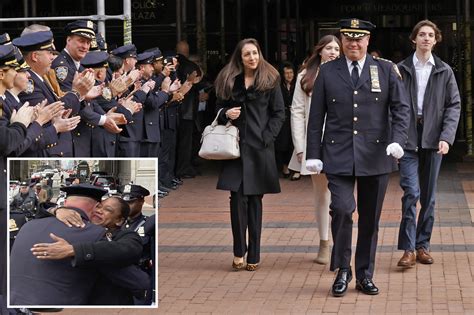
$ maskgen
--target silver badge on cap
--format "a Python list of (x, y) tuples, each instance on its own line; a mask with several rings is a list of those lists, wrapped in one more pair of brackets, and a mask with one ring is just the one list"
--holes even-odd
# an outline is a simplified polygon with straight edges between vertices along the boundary
[(123, 192), (124, 193), (130, 193), (131, 191), (131, 185), (125, 185)]
[(87, 28), (93, 28), (93, 22), (91, 21), (87, 21)]

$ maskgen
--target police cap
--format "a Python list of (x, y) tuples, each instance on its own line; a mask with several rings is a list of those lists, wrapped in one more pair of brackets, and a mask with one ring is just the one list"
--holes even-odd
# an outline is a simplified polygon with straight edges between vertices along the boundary
[(114, 55), (123, 59), (130, 58), (137, 58), (137, 50), (134, 44), (130, 44), (126, 45), (118, 47), (110, 52)]
[(122, 194), (122, 199), (126, 201), (132, 201), (138, 199), (144, 198), (146, 196), (150, 195), (150, 192), (145, 188), (139, 185), (129, 184), (128, 185), (124, 185), (119, 187), (119, 190)]
[(0, 45), (6, 45), (11, 44), (11, 40), (9, 34), (7, 33), (5, 33), (0, 35)]
[(91, 51), (86, 54), (86, 55), (81, 61), (81, 63), (84, 67), (89, 68), (99, 68), (108, 67), (108, 62), (107, 62), (109, 55), (107, 52), (103, 51)]
[(25, 181), (24, 181), (20, 183), (20, 187), (29, 187), (29, 183)]
[(107, 192), (107, 191), (98, 187), (94, 186), (90, 184), (76, 184), (68, 186), (64, 187), (62, 187), (59, 189), (67, 193), (67, 197), (74, 196), (79, 196), (88, 197), (93, 199), (97, 201), (101, 201), (103, 194), (104, 196)]
[(375, 25), (368, 21), (361, 20), (356, 18), (350, 19), (343, 19), (339, 21), (340, 33), (348, 37), (353, 38), (360, 38), (370, 34), (371, 30), (375, 29)]
[(95, 39), (97, 27), (95, 23), (93, 21), (87, 20), (78, 20), (73, 22), (69, 23), (65, 26), (65, 31), (68, 36), (71, 35), (77, 35), (91, 40)]
[(7, 67), (15, 68), (19, 66), (18, 62), (15, 56), (15, 51), (14, 46), (10, 45), (0, 45), (0, 68)]
[(145, 53), (138, 54), (137, 57), (137, 64), (151, 64), (153, 63), (155, 59), (154, 54), (153, 52), (143, 52)]
[(91, 51), (107, 51), (107, 44), (106, 42), (100, 33), (97, 33), (95, 37), (96, 38), (91, 41), (90, 50)]
[(18, 66), (16, 67), (15, 68), (16, 71), (26, 71), (30, 69), (30, 67), (25, 61), (21, 52), (18, 48), (14, 46), (15, 53), (15, 57), (18, 62)]
[(154, 61), (162, 60), (163, 59), (163, 55), (161, 51), (158, 47), (154, 47), (146, 50), (143, 52), (153, 52), (154, 56)]
[(42, 50), (47, 50), (52, 51), (55, 49), (53, 43), (53, 33), (50, 31), (41, 31), (37, 32), (25, 34), (20, 37), (14, 39), (13, 44), (22, 50), (28, 52)]

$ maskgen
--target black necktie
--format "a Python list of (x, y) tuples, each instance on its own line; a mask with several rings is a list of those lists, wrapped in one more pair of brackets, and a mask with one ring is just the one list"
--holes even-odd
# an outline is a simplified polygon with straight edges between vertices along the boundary
[(356, 85), (359, 78), (358, 63), (357, 61), (353, 61), (352, 64), (353, 68), (351, 74), (351, 78), (354, 85), (354, 86)]

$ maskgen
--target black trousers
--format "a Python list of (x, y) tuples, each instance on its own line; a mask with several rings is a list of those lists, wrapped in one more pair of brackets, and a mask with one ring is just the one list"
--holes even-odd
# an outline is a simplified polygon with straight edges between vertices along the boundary
[(140, 142), (140, 157), (145, 157), (158, 158), (159, 148), (159, 143), (157, 142)]
[(167, 186), (172, 186), (172, 179), (175, 178), (174, 167), (175, 167), (176, 149), (176, 134), (175, 130), (169, 129), (165, 129), (161, 131), (161, 145), (158, 158), (159, 172), (158, 174), (160, 183), (162, 183)]
[(334, 244), (332, 252), (330, 270), (333, 271), (339, 268), (350, 268), (352, 239), (352, 226), (353, 224), (352, 215), (356, 207), (356, 203), (354, 197), (354, 186), (357, 182), (357, 206), (359, 218), (358, 221), (358, 233), (355, 260), (356, 279), (360, 279), (367, 278), (372, 279), (374, 270), (376, 249), (377, 245), (380, 215), (388, 183), (389, 176), (386, 174), (371, 176), (343, 176), (326, 174), (328, 181), (328, 187), (331, 193), (330, 214), (332, 218), (331, 225), (332, 233)]
[[(238, 192), (231, 192), (230, 201), (231, 223), (234, 243), (233, 246), (234, 256), (243, 258), (248, 251), (247, 263), (255, 264), (260, 262), (260, 245), (262, 225), (262, 201), (263, 195), (244, 195), (242, 185), (241, 185)], [(248, 245), (246, 240), (247, 228), (249, 236)]]

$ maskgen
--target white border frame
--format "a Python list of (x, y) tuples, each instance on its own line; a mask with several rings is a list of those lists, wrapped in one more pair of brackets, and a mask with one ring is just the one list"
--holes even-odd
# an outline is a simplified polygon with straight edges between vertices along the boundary
[[(106, 158), (88, 157), (78, 158), (74, 157), (66, 158), (51, 158), (29, 157), (27, 158), (7, 158), (7, 178), (6, 182), (7, 188), (7, 194), (9, 194), (10, 170), (10, 161), (27, 160), (45, 160), (49, 161), (66, 160), (96, 160), (117, 161), (119, 160), (126, 161), (145, 160), (154, 161), (155, 167), (155, 192), (150, 192), (155, 198), (155, 210), (156, 214), (155, 219), (155, 241), (155, 291), (155, 300), (156, 304), (148, 305), (119, 305), (115, 306), (89, 305), (10, 305), (10, 232), (8, 226), (6, 227), (7, 231), (7, 238), (6, 242), (7, 254), (7, 308), (53, 308), (76, 309), (157, 309), (159, 305), (159, 288), (158, 283), (159, 277), (158, 260), (159, 256), (158, 251), (158, 198), (157, 194), (158, 188), (158, 158), (122, 158), (118, 157), (114, 158)], [(9, 224), (10, 214), (10, 207), (8, 195), (4, 197), (7, 198), (7, 224)]]

